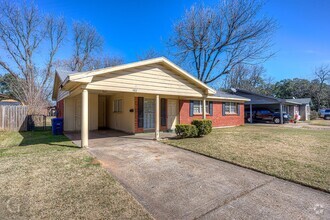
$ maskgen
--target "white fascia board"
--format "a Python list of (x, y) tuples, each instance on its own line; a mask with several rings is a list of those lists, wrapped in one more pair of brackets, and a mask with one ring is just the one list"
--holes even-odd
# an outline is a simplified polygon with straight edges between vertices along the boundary
[(250, 101), (252, 100), (245, 98), (237, 98), (223, 97), (215, 96), (217, 97), (213, 96), (208, 96), (207, 99), (214, 100), (221, 100), (236, 101), (241, 101), (245, 102)]

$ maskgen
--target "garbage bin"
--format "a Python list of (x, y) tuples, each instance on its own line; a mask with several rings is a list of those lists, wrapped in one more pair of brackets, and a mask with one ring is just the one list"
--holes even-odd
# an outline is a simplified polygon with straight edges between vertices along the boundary
[(52, 134), (55, 135), (62, 135), (63, 133), (63, 118), (53, 118), (52, 121)]

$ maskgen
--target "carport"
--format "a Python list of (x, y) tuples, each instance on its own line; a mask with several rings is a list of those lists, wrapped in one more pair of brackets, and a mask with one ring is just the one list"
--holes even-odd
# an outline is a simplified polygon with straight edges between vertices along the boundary
[(280, 112), (280, 122), (282, 125), (284, 121), (283, 118), (283, 112), (289, 113), (289, 107), (292, 106), (299, 105), (299, 103), (297, 102), (287, 100), (263, 95), (248, 91), (240, 89), (232, 89), (233, 93), (236, 95), (244, 97), (250, 99), (250, 101), (245, 102), (245, 110), (249, 110), (250, 116), (249, 123), (253, 123), (253, 119), (252, 116), (253, 108), (265, 108), (273, 110), (275, 112)]

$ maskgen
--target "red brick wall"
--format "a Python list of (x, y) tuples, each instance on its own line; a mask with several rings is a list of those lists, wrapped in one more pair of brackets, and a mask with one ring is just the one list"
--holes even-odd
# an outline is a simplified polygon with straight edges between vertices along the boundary
[[(222, 102), (218, 102), (214, 101), (213, 104), (213, 116), (207, 115), (207, 119), (211, 119), (213, 127), (230, 126), (236, 126), (243, 125), (244, 123), (244, 104), (240, 103), (240, 115), (227, 115), (223, 116), (222, 113)], [(184, 124), (190, 124), (193, 119), (202, 119), (202, 115), (195, 115), (191, 117), (189, 115), (190, 101), (188, 100), (181, 100), (180, 103), (180, 114), (179, 123)]]
[[(143, 133), (144, 131), (144, 129), (142, 128), (138, 128), (138, 97), (135, 97), (135, 110), (134, 108), (135, 114), (135, 121), (134, 119), (135, 123), (134, 121), (135, 125), (135, 133)], [(167, 130), (167, 126), (160, 126), (160, 131), (165, 131)], [(167, 112), (167, 101), (166, 99), (166, 102), (165, 107)], [(160, 115), (161, 117), (161, 114)], [(160, 122), (161, 124), (161, 121)]]
[(58, 101), (56, 105), (57, 117), (59, 118), (63, 118), (64, 116), (64, 101), (63, 99), (59, 101)]

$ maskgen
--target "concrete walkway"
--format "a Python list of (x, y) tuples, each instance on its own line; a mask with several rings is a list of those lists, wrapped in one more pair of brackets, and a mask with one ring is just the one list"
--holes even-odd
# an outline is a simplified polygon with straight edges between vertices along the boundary
[[(153, 135), (141, 135), (129, 136), (116, 132), (107, 131), (90, 133), (91, 138), (89, 142), (89, 152), (98, 158), (106, 169), (157, 219), (284, 219), (330, 219), (330, 194), (269, 176), (214, 159), (163, 144), (152, 140)], [(68, 134), (75, 142), (79, 145), (79, 134)]]

